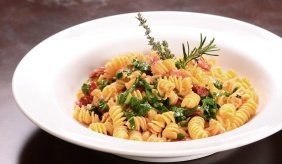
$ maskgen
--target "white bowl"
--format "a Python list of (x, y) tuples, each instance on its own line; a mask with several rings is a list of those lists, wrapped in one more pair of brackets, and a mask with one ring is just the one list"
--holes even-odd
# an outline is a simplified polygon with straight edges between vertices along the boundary
[(253, 83), (258, 93), (260, 100), (257, 114), (252, 120), (238, 129), (216, 136), (198, 140), (163, 143), (151, 143), (123, 140), (93, 132), (80, 124), (72, 118), (72, 114), (76, 93), (83, 81), (87, 79), (89, 72), (95, 68), (103, 65), (106, 61), (114, 56), (131, 51), (140, 51), (145, 52), (150, 50), (142, 28), (138, 26), (139, 22), (135, 19), (136, 13), (113, 16), (95, 20), (78, 25), (58, 33), (45, 40), (32, 49), (21, 61), (15, 71), (12, 84), (14, 96), (21, 109), (33, 122), (46, 131), (56, 136), (72, 143), (93, 149), (110, 153), (137, 160), (159, 162), (167, 162), (189, 160), (199, 158), (214, 153), (246, 145), (264, 138), (282, 129), (282, 122), (281, 118), (282, 112), (280, 102), (282, 98), (282, 77), (280, 73), (282, 66), (279, 58), (282, 45), (281, 38), (259, 27), (233, 19), (223, 17), (204, 14), (184, 12), (147, 12), (143, 14), (148, 20), (153, 36), (160, 40), (167, 40), (173, 52), (181, 55), (181, 43), (189, 40), (192, 44), (199, 43), (199, 34), (202, 33), (210, 38), (215, 37), (217, 46), (221, 49), (217, 58), (219, 64), (225, 68), (235, 69), (240, 75), (247, 76)]

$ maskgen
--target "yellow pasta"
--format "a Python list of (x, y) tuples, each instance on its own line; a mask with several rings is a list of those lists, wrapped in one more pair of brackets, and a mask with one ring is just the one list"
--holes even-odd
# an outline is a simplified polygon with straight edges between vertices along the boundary
[(88, 110), (83, 106), (84, 107), (80, 107), (76, 105), (74, 110), (73, 117), (78, 121), (87, 125), (91, 124), (92, 123), (99, 122), (99, 118), (97, 114), (95, 114), (92, 110), (92, 112)]
[(125, 122), (124, 122), (126, 118), (124, 117), (123, 116), (123, 112), (121, 106), (112, 106), (109, 110), (109, 114), (112, 120), (113, 120), (113, 124), (114, 128), (116, 127), (125, 125)]
[(162, 133), (162, 136), (168, 139), (172, 139), (173, 140), (177, 139), (177, 136), (180, 131), (178, 125), (175, 123), (171, 123), (169, 124), (165, 127), (165, 128)]
[(106, 135), (107, 133), (106, 126), (102, 123), (91, 123), (89, 126), (90, 129), (96, 132), (101, 133)]
[(181, 104), (181, 107), (192, 108), (196, 107), (198, 105), (200, 101), (200, 96), (197, 94), (193, 92), (191, 92), (185, 96)]
[(205, 138), (209, 136), (208, 132), (204, 129), (205, 120), (202, 117), (196, 116), (194, 117), (189, 121), (188, 126), (188, 131), (191, 138), (192, 139), (198, 139)]
[[(198, 47), (201, 51), (194, 50), (180, 58), (175, 57), (168, 50), (165, 43), (161, 43), (157, 50), (147, 54), (137, 53), (130, 53), (113, 58), (102, 67), (95, 69), (91, 74), (88, 80), (85, 81), (78, 90), (73, 114), (73, 118), (93, 131), (103, 134), (123, 139), (127, 139), (136, 141), (157, 142), (165, 142), (205, 138), (211, 136), (219, 135), (239, 127), (247, 123), (256, 113), (259, 103), (259, 97), (254, 87), (248, 78), (239, 76), (234, 70), (225, 71), (220, 67), (216, 65), (215, 60), (203, 56), (200, 52), (204, 52), (203, 47)], [(200, 41), (204, 42), (205, 38)]]

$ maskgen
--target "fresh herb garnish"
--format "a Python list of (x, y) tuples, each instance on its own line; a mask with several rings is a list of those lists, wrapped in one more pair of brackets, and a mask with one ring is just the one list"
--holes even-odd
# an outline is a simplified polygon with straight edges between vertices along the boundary
[(150, 65), (148, 63), (139, 61), (135, 59), (133, 59), (132, 63), (135, 69), (147, 74), (149, 74), (149, 73), (151, 69)]
[(214, 118), (216, 117), (216, 113), (218, 109), (218, 106), (214, 98), (212, 97), (206, 96), (208, 97), (203, 98), (201, 101), (202, 103), (201, 108), (202, 108), (204, 112), (203, 114), (203, 118), (206, 120), (210, 120), (208, 119)]
[(100, 100), (98, 104), (99, 110), (100, 108), (103, 112), (104, 111), (108, 110), (108, 107), (105, 101), (104, 100)]
[(183, 127), (187, 127), (188, 125), (188, 121), (184, 120), (185, 121), (182, 121), (178, 123), (179, 125), (179, 126)]
[(122, 79), (123, 77), (123, 73), (121, 72), (117, 72), (116, 75), (116, 79)]
[(161, 59), (163, 60), (167, 59), (174, 58), (174, 54), (172, 54), (168, 47), (168, 45), (167, 41), (163, 40), (162, 42), (157, 41), (150, 35), (151, 31), (148, 25), (146, 24), (147, 20), (143, 17), (141, 13), (138, 13), (136, 18), (137, 18), (140, 23), (139, 26), (142, 26), (145, 30), (145, 35), (150, 43), (147, 44), (152, 46), (152, 50), (157, 52)]
[(135, 115), (133, 111), (124, 111), (124, 114), (128, 121), (132, 116), (133, 118)]
[(174, 115), (176, 122), (178, 122), (185, 121), (187, 118), (195, 113), (196, 109), (188, 109), (180, 107), (173, 106), (172, 108), (171, 106), (171, 111), (175, 112), (174, 113)]
[(121, 106), (122, 105), (127, 101), (130, 101), (128, 100), (127, 100), (129, 93), (130, 93), (135, 90), (139, 82), (140, 78), (139, 76), (134, 83), (131, 87), (132, 88), (130, 88), (124, 92), (118, 95), (118, 102)]
[(179, 59), (176, 63), (176, 67), (180, 69), (180, 68), (185, 69), (186, 66), (188, 62), (194, 59), (196, 59), (200, 57), (205, 54), (206, 55), (215, 56), (219, 56), (215, 54), (212, 54), (212, 52), (217, 51), (219, 50), (214, 43), (214, 38), (206, 45), (205, 46), (206, 38), (205, 36), (203, 39), (202, 34), (200, 34), (200, 44), (197, 48), (196, 46), (191, 52), (190, 49), (188, 41), (187, 44), (187, 50), (186, 52), (186, 48), (184, 44), (182, 44), (183, 55), (183, 59)]
[(178, 133), (177, 136), (178, 141), (179, 140), (183, 140), (185, 137), (185, 135), (181, 133)]
[(88, 95), (90, 91), (90, 84), (86, 83), (83, 83), (83, 85), (81, 87), (82, 92), (86, 95)]
[(97, 80), (97, 85), (100, 90), (104, 90), (102, 89), (104, 88), (108, 85), (108, 81), (106, 80)]
[(219, 80), (215, 80), (214, 83), (213, 83), (216, 88), (221, 90), (223, 88), (222, 84)]
[(135, 123), (134, 117), (131, 117), (128, 121), (130, 124), (130, 129), (135, 129), (136, 126)]

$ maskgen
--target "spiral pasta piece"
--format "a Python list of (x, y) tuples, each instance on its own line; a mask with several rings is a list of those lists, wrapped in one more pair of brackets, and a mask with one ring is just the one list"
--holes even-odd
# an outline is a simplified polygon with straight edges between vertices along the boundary
[(236, 112), (234, 118), (233, 116), (232, 123), (236, 124), (235, 125), (235, 128), (239, 127), (246, 123), (252, 116), (253, 115), (255, 114), (257, 107), (257, 105), (253, 99), (250, 99), (242, 105)]
[[(137, 116), (133, 117), (135, 125), (133, 130), (139, 131), (143, 130), (141, 131), (147, 131), (147, 122), (145, 117), (144, 117)], [(129, 121), (127, 121), (126, 124), (129, 129), (131, 129), (131, 125)]]
[(214, 119), (212, 119), (209, 121), (209, 125), (208, 128), (204, 129), (209, 133), (209, 136), (212, 136), (226, 132), (225, 131), (225, 129), (222, 124), (218, 121)]
[[(170, 82), (174, 83), (176, 91), (177, 90), (179, 94), (179, 95), (184, 96), (188, 94), (188, 93), (192, 91), (192, 82), (190, 78), (186, 77), (187, 78), (182, 78), (182, 76), (169, 76), (168, 79)], [(167, 77), (164, 78), (167, 79)]]
[(106, 126), (102, 123), (91, 123), (89, 126), (90, 129), (96, 132), (107, 135), (107, 133)]
[(94, 89), (91, 93), (91, 94), (93, 97), (92, 104), (97, 105), (100, 100), (103, 99), (102, 91), (99, 89)]
[(179, 96), (174, 92), (173, 91), (168, 94), (169, 103), (170, 105), (174, 105), (177, 104)]
[(161, 137), (161, 136), (154, 133), (152, 133), (148, 131), (144, 132), (142, 135), (143, 141), (152, 142), (166, 142), (166, 138), (165, 137)]
[(165, 127), (165, 128), (162, 133), (162, 136), (168, 139), (172, 139), (173, 140), (177, 139), (177, 136), (180, 131), (178, 125), (175, 123), (171, 123), (169, 124)]
[(123, 68), (127, 66), (128, 65), (130, 65), (132, 61), (135, 57), (135, 55), (129, 54), (130, 55), (125, 55), (117, 57), (113, 59), (107, 63), (106, 62), (104, 77), (108, 79), (109, 79), (115, 76), (118, 71)]
[(142, 141), (143, 141), (143, 139), (142, 135), (140, 131), (132, 130), (134, 131), (129, 132), (129, 140)]
[(126, 126), (120, 125), (122, 126), (118, 126), (114, 127), (113, 134), (113, 136), (119, 138), (128, 139), (129, 138), (128, 131)]
[(199, 103), (200, 101), (200, 96), (197, 94), (193, 92), (190, 92), (189, 94), (185, 96), (181, 104), (181, 107), (192, 108), (196, 107)]
[(92, 111), (93, 112), (91, 112), (85, 108), (85, 106), (80, 107), (77, 105), (76, 105), (74, 110), (73, 117), (78, 121), (87, 125), (91, 124), (92, 123), (99, 122), (100, 120), (99, 121), (99, 116)]
[(151, 68), (153, 75), (165, 75), (172, 71), (172, 70), (176, 70), (177, 69), (175, 65), (175, 60), (173, 59), (168, 59), (160, 61), (159, 61), (155, 63), (151, 66)]
[(109, 85), (105, 87), (102, 91), (102, 95), (104, 100), (107, 101), (111, 98), (115, 96), (116, 96), (117, 91), (115, 87), (113, 85)]
[(111, 108), (110, 106), (109, 113), (109, 114), (112, 120), (113, 120), (113, 124), (114, 128), (116, 127), (125, 125), (125, 122), (124, 122), (126, 118), (122, 116), (124, 115), (121, 106), (112, 106)]
[(196, 116), (192, 118), (188, 123), (188, 130), (189, 134), (192, 139), (198, 139), (205, 138), (209, 136), (207, 131), (204, 128), (205, 121), (202, 117), (198, 116)]
[(164, 79), (160, 79), (158, 82), (157, 89), (160, 95), (163, 96), (168, 97), (168, 95), (172, 92), (175, 87), (175, 84), (168, 80)]

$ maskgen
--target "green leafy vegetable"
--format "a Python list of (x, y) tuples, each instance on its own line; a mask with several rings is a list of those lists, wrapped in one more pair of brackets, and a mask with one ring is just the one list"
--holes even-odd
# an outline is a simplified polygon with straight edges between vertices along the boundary
[(133, 111), (124, 111), (124, 114), (128, 121), (132, 116), (133, 118), (135, 115)]
[(101, 90), (104, 90), (102, 89), (108, 85), (108, 81), (106, 80), (98, 80), (97, 83), (98, 88)]
[(157, 52), (161, 59), (165, 60), (166, 59), (174, 58), (174, 54), (172, 54), (168, 47), (168, 45), (167, 41), (163, 40), (162, 42), (157, 41), (150, 35), (151, 31), (149, 27), (146, 23), (148, 21), (140, 14), (142, 13), (138, 13), (136, 18), (137, 18), (140, 24), (138, 25), (141, 26), (145, 29), (145, 35), (150, 43), (147, 44), (152, 46), (152, 50), (157, 51)]
[(201, 107), (204, 111), (203, 119), (204, 118), (206, 120), (208, 120), (212, 118), (215, 118), (217, 110), (218, 110), (218, 106), (214, 98), (212, 97), (205, 97), (205, 98), (201, 100), (202, 104)]
[(188, 121), (184, 120), (185, 121), (182, 121), (178, 123), (179, 125), (179, 126), (183, 127), (187, 127), (188, 125)]
[(216, 88), (221, 90), (223, 88), (222, 84), (219, 80), (215, 80), (214, 83), (214, 85)]
[(98, 105), (99, 109), (103, 110), (104, 111), (108, 110), (108, 107), (105, 101), (104, 100), (100, 100)]
[(131, 117), (128, 121), (130, 124), (130, 129), (135, 129), (136, 126), (135, 123), (134, 117)]
[(203, 39), (202, 34), (200, 34), (200, 44), (197, 48), (196, 46), (191, 52), (190, 49), (188, 41), (187, 44), (187, 50), (186, 52), (186, 48), (184, 44), (182, 44), (183, 55), (183, 59), (179, 59), (176, 63), (176, 67), (180, 69), (181, 68), (185, 69), (186, 66), (188, 62), (194, 59), (196, 59), (200, 57), (205, 54), (206, 55), (215, 56), (219, 56), (215, 54), (212, 54), (212, 52), (217, 51), (219, 50), (214, 43), (214, 38), (206, 45), (205, 46), (206, 38), (205, 36)]
[(116, 79), (122, 79), (123, 75), (123, 73), (121, 72), (117, 72), (116, 75)]
[(88, 95), (90, 91), (90, 84), (86, 83), (83, 83), (83, 85), (81, 87), (82, 92), (86, 95)]
[(134, 83), (131, 87), (132, 88), (130, 88), (124, 92), (118, 95), (118, 102), (121, 106), (122, 105), (127, 101), (127, 102), (130, 100), (127, 100), (129, 93), (130, 93), (134, 90), (135, 90), (140, 80), (140, 77), (138, 77)]
[(148, 63), (139, 61), (135, 59), (134, 58), (132, 63), (135, 69), (147, 74), (149, 74), (151, 70), (151, 68), (149, 64)]
[(178, 133), (177, 136), (178, 141), (179, 140), (183, 140), (185, 137), (185, 135), (181, 133)]
[(176, 122), (178, 122), (185, 121), (187, 118), (195, 113), (196, 109), (188, 109), (180, 107), (173, 106), (172, 108), (171, 106), (171, 111), (175, 112), (174, 113), (174, 115)]

